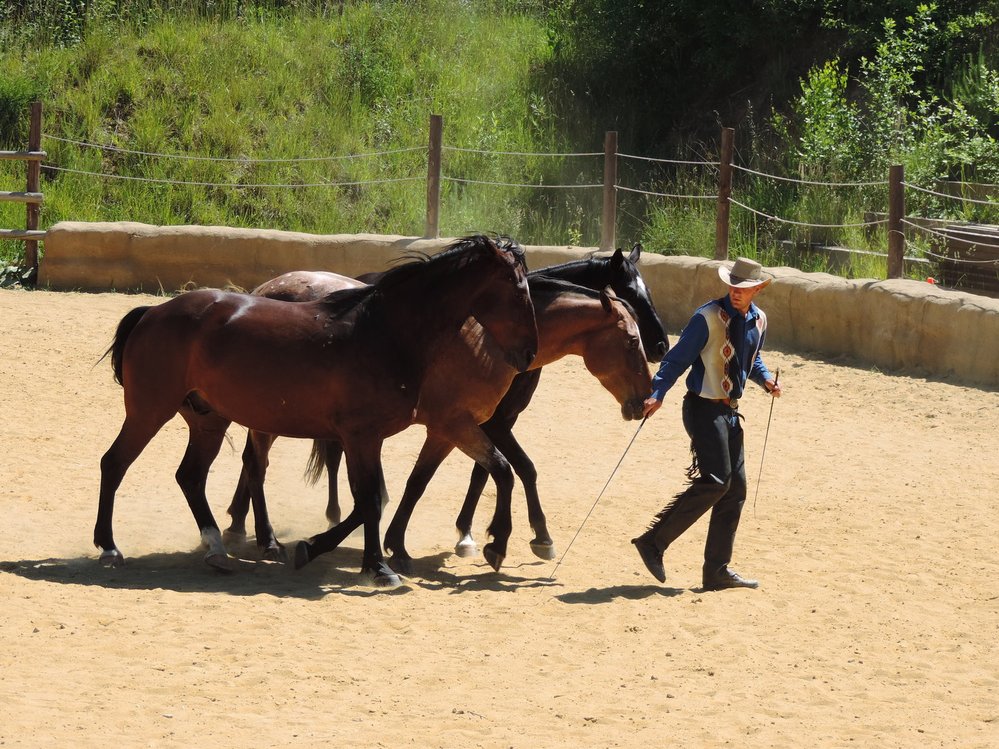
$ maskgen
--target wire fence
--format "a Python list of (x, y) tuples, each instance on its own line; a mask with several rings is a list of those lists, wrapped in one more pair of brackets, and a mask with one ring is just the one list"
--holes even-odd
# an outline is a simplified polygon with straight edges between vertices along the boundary
[[(813, 180), (766, 172), (735, 163), (731, 151), (731, 129), (722, 130), (722, 152), (719, 160), (662, 158), (621, 152), (617, 147), (615, 134), (608, 133), (604, 151), (574, 152), (522, 152), (463, 147), (434, 142), (369, 152), (272, 158), (224, 157), (149, 151), (42, 134), (42, 139), (61, 152), (70, 147), (77, 157), (73, 162), (88, 161), (87, 153), (96, 153), (101, 167), (86, 169), (43, 161), (39, 167), (50, 176), (69, 174), (85, 178), (233, 190), (354, 188), (395, 183), (427, 183), (427, 236), (439, 235), (440, 195), (429, 188), (434, 184), (558, 191), (603, 191), (602, 249), (610, 249), (615, 243), (617, 195), (633, 195), (645, 199), (653, 210), (665, 201), (716, 202), (716, 259), (727, 258), (731, 207), (740, 211), (739, 221), (750, 221), (753, 228), (783, 226), (790, 230), (886, 230), (890, 278), (902, 275), (903, 263), (920, 261), (987, 270), (999, 282), (999, 228), (977, 225), (944, 216), (907, 216), (903, 210), (905, 190), (924, 201), (953, 202), (959, 207), (999, 209), (999, 202), (905, 182), (898, 167), (893, 167), (888, 180), (842, 182)], [(301, 167), (330, 164), (348, 165), (376, 161), (380, 163), (398, 155), (410, 155), (401, 172), (390, 176), (260, 181), (179, 178), (168, 176), (148, 176), (136, 162), (188, 163), (238, 167), (242, 176), (255, 167)], [(809, 220), (799, 215), (789, 216), (765, 203), (768, 192), (751, 184), (772, 182), (800, 191), (813, 188), (869, 190), (887, 197), (887, 204), (877, 205), (860, 220)], [(560, 166), (559, 174), (576, 174), (580, 181), (522, 181), (478, 177), (460, 162), (466, 156), (490, 159), (573, 160), (604, 158), (603, 183), (584, 179), (597, 172), (594, 168)], [(634, 185), (618, 177), (618, 162), (670, 169), (675, 173), (687, 168), (708, 169), (718, 180), (718, 189), (706, 190), (707, 179), (683, 181), (651, 178)], [(693, 184), (702, 191), (668, 189), (677, 184)], [(977, 191), (999, 190), (998, 186), (974, 185)], [(2, 229), (9, 237), (24, 232)], [(140, 173), (124, 173), (122, 167), (131, 167)], [(839, 249), (871, 255), (868, 250)]]

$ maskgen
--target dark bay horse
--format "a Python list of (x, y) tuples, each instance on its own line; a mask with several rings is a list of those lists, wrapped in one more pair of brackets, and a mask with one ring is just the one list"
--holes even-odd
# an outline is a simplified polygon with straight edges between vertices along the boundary
[[(646, 359), (633, 312), (605, 294), (532, 273), (530, 287), (535, 306), (541, 347), (535, 368), (568, 354), (580, 354), (590, 370), (620, 402), (626, 418), (634, 418), (637, 405), (647, 395), (650, 385)], [(513, 377), (502, 377), (484, 364), (480, 344), (471, 329), (465, 345), (455, 345), (449, 354), (449, 359), (468, 362), (462, 384), (444, 383), (456, 407), (487, 416), (502, 397)], [(386, 537), (386, 545), (393, 544), (394, 559), (402, 571), (409, 566), (402, 539), (412, 509), (436, 469), (453, 447), (428, 430), (428, 437), (409, 482), (399, 511)], [(333, 273), (304, 271), (285, 274), (258, 287), (254, 292), (284, 299), (307, 298), (325, 293), (332, 289), (358, 285), (357, 281)], [(329, 473), (330, 493), (327, 516), (334, 525), (339, 509), (336, 492), (336, 474), (341, 454), (336, 444), (317, 444), (313, 451), (312, 478), (319, 478), (324, 463)], [(249, 501), (245, 480), (243, 475), (229, 511), (233, 521), (230, 532), (244, 534)], [(267, 553), (278, 545), (262, 508), (253, 503), (257, 542)], [(250, 434), (246, 448), (259, 452), (259, 462), (266, 466), (266, 454), (274, 439), (266, 435)], [(500, 546), (487, 547), (487, 559), (498, 569)]]
[[(129, 467), (165, 423), (179, 412), (189, 426), (189, 442), (176, 476), (209, 550), (207, 562), (224, 569), (231, 565), (205, 494), (206, 477), (232, 421), (263, 433), (334, 441), (343, 447), (354, 500), (354, 511), (339, 525), (308, 542), (308, 558), (335, 549), (352, 530), (364, 524), (363, 570), (378, 585), (398, 585), (399, 578), (385, 563), (380, 544), (380, 453), (383, 440), (415, 423), (417, 416), (440, 407), (426, 387), (429, 374), (442, 381), (450, 363), (439, 355), (466, 324), (472, 307), (485, 298), (493, 301), (494, 312), (483, 324), (496, 357), (514, 373), (529, 366), (538, 349), (538, 334), (527, 284), (523, 250), (515, 242), (479, 236), (462, 239), (440, 254), (394, 267), (370, 286), (341, 291), (314, 302), (290, 304), (263, 297), (210, 290), (191, 291), (156, 306), (132, 309), (120, 322), (109, 352), (115, 377), (124, 389), (125, 417), (121, 430), (101, 461), (100, 501), (94, 535), (103, 563), (113, 567), (124, 560), (113, 538), (112, 519), (115, 494)], [(483, 436), (448, 432), (447, 422), (437, 427), (476, 460), (501, 473), (511, 471)], [(250, 492), (263, 498), (261, 471), (250, 465)], [(496, 525), (510, 525), (509, 510), (498, 503)], [(460, 381), (464, 371), (453, 369), (450, 376)]]
[[(642, 418), (642, 403), (651, 390), (651, 378), (634, 314), (629, 305), (603, 291), (595, 291), (556, 279), (531, 275), (530, 286), (539, 332), (539, 351), (531, 367), (537, 369), (569, 355), (580, 355), (586, 367), (617, 400), (623, 417), (630, 420)], [(415, 507), (437, 469), (453, 448), (444, 438), (428, 429), (428, 434), (408, 481), (398, 507), (386, 531), (384, 542), (386, 552), (391, 552), (392, 567), (401, 572), (411, 571), (412, 560), (405, 546), (405, 533)], [(512, 379), (501, 390), (497, 389), (492, 412), (509, 389)], [(466, 370), (468, 379), (477, 376), (473, 365), (475, 352), (470, 350), (469, 366)], [(498, 571), (498, 567), (488, 550), (495, 541), (482, 550), (487, 560)], [(488, 423), (488, 418), (479, 423)]]
[[(669, 349), (668, 337), (638, 266), (642, 248), (637, 242), (626, 258), (619, 247), (610, 257), (590, 257), (540, 269), (529, 274), (529, 280), (542, 274), (596, 290), (608, 287), (618, 296), (630, 304), (635, 312), (647, 358), (650, 363), (658, 364)], [(538, 492), (536, 468), (513, 434), (513, 428), (520, 414), (528, 407), (540, 381), (541, 367), (533, 367), (528, 371), (517, 375), (493, 415), (482, 428), (509, 461), (523, 485), (526, 494), (529, 522), (535, 536), (530, 543), (532, 551), (541, 559), (554, 559), (556, 554)], [(472, 556), (478, 550), (471, 533), (473, 519), (477, 504), (486, 483), (487, 474), (473, 466), (466, 497), (455, 523), (460, 537), (455, 549), (459, 556)]]

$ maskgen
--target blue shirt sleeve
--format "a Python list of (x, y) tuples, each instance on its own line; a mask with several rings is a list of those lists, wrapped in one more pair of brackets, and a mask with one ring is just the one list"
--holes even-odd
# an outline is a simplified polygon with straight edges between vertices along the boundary
[(697, 360), (708, 339), (708, 326), (702, 315), (695, 314), (682, 331), (679, 339), (664, 357), (657, 373), (652, 380), (652, 389), (651, 396), (658, 400), (662, 401), (666, 393), (686, 370)]
[(764, 348), (766, 333), (764, 332), (761, 336), (759, 348), (749, 374), (749, 379), (755, 383), (766, 389), (765, 383), (773, 378), (770, 372), (764, 363), (759, 352)]

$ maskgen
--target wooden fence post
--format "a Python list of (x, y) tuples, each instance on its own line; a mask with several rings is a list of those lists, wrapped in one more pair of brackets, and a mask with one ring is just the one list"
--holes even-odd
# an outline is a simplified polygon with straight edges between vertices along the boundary
[(424, 237), (434, 239), (439, 238), (440, 185), (441, 181), (442, 153), (442, 116), (431, 114), (430, 119), (428, 161), (426, 222)]
[(888, 239), (887, 278), (902, 278), (904, 274), (904, 249), (905, 243), (904, 228), (902, 222), (905, 214), (904, 199), (904, 167), (900, 165), (891, 165), (889, 169)]
[(734, 128), (722, 128), (721, 137), (720, 163), (718, 196), (716, 211), (716, 229), (715, 260), (727, 260), (729, 252), (730, 202), (732, 183), (732, 165), (734, 146)]
[[(29, 137), (28, 148), (29, 152), (41, 152), (42, 102), (36, 101), (31, 104), (30, 111)], [(38, 244), (37, 240), (30, 239), (25, 241), (25, 258), (26, 264), (31, 271), (30, 281), (33, 285), (37, 281), (38, 269)], [(26, 193), (40, 193), (40, 168), (41, 164), (39, 160), (29, 160), (27, 166)], [(40, 209), (39, 203), (27, 203), (26, 208), (26, 230), (30, 232), (38, 229)]]
[(600, 249), (605, 250), (614, 250), (616, 242), (616, 194), (618, 133), (614, 131), (607, 131), (605, 135), (604, 150), (604, 172), (603, 195), (602, 227)]

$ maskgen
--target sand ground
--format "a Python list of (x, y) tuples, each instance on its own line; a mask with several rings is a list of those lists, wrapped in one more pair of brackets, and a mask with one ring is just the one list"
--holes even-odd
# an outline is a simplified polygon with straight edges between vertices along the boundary
[[(647, 423), (558, 568), (532, 556), (521, 491), (514, 495), (514, 531), (505, 567), (497, 574), (481, 559), (453, 556), (453, 521), (466, 485), (468, 461), (453, 454), (433, 481), (410, 527), (409, 545), (418, 567), (405, 586), (388, 593), (359, 584), (360, 538), (300, 571), (259, 560), (253, 545), (232, 548), (239, 569), (227, 576), (204, 565), (193, 520), (173, 477), (186, 439), (182, 420), (170, 422), (132, 467), (117, 497), (115, 535), (129, 563), (121, 569), (103, 569), (91, 544), (102, 455), (121, 426), (123, 396), (102, 356), (122, 315), (134, 306), (162, 301), (156, 297), (0, 290), (0, 511), (7, 530), (0, 548), (0, 746), (302, 746), (318, 742), (357, 747), (614, 747), (656, 746), (833, 747), (999, 747), (999, 492), (995, 439), (999, 393), (778, 351), (766, 353), (770, 367), (780, 367), (785, 397), (776, 403), (755, 508), (753, 501), (770, 401), (757, 390), (744, 399), (750, 490), (732, 567), (762, 580), (759, 591), (702, 592), (699, 566), (707, 520), (699, 522), (666, 553), (668, 584), (659, 586), (645, 571), (629, 541), (681, 484), (689, 449), (679, 421), (679, 392)], [(516, 432), (538, 465), (542, 496), (560, 554), (567, 548), (636, 430), (577, 359), (549, 367)], [(277, 441), (267, 485), (275, 527), (287, 543), (324, 529), (324, 490), (301, 481), (309, 445), (300, 440)], [(244, 430), (235, 427), (209, 478), (209, 497), (221, 525), (238, 472)], [(384, 456), (389, 492), (398, 498), (423, 436), (416, 427), (388, 441)], [(488, 493), (475, 523), (482, 544), (494, 494)]]

